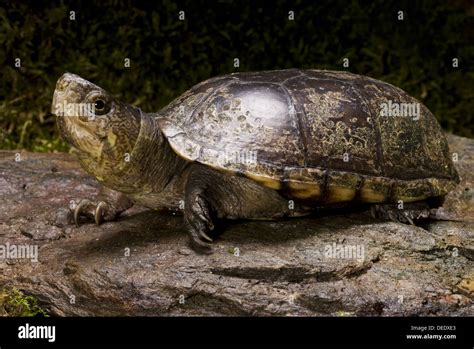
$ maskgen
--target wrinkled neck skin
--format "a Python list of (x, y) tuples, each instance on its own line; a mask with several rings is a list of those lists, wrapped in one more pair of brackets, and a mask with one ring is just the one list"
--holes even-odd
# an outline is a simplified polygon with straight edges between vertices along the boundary
[(79, 154), (79, 160), (86, 171), (96, 177), (101, 183), (107, 187), (125, 194), (133, 200), (147, 207), (156, 209), (165, 207), (174, 208), (178, 206), (180, 201), (184, 196), (184, 183), (183, 172), (189, 163), (174, 152), (160, 130), (153, 114), (142, 113), (140, 132), (133, 149), (128, 156), (124, 153), (122, 159), (110, 161), (106, 154), (102, 155), (100, 160), (94, 160), (84, 154)]

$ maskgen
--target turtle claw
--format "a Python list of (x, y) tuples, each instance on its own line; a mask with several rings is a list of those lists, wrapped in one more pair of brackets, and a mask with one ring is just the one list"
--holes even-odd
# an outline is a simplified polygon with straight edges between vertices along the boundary
[(201, 237), (205, 239), (210, 242), (213, 242), (213, 239), (206, 234), (205, 232), (201, 231), (200, 233)]
[(209, 242), (213, 242), (213, 239), (205, 232), (210, 230), (209, 224), (206, 221), (202, 220), (195, 220), (192, 222), (190, 222), (191, 227), (190, 228), (190, 232), (192, 240), (196, 243), (200, 245), (202, 245), (208, 247), (210, 246)]
[(392, 211), (388, 211), (387, 214), (389, 219), (393, 222), (397, 222), (399, 221), (396, 216)]
[(212, 245), (208, 242), (204, 242), (201, 238), (195, 237), (191, 237), (190, 241), (190, 245), (194, 251), (198, 253), (199, 254), (209, 255), (213, 253), (213, 249)]
[(405, 215), (405, 219), (409, 222), (407, 223), (410, 223), (410, 225), (415, 225), (412, 219), (409, 215)]
[(97, 226), (99, 226), (103, 220), (105, 209), (107, 205), (104, 201), (100, 201), (97, 205), (94, 216), (94, 219)]
[(77, 228), (79, 225), (79, 218), (82, 212), (83, 214), (84, 212), (84, 208), (90, 204), (91, 204), (90, 200), (86, 199), (84, 199), (80, 201), (80, 202), (74, 209), (74, 222)]
[(73, 217), (76, 227), (78, 227), (80, 223), (80, 217), (83, 216), (95, 221), (96, 225), (99, 226), (102, 222), (107, 221), (114, 220), (115, 216), (113, 209), (108, 203), (104, 201), (100, 201), (96, 202), (88, 199), (82, 199), (73, 209)]
[(378, 206), (372, 205), (370, 208), (370, 214), (372, 218), (376, 219), (377, 217), (377, 212), (376, 207)]
[(214, 240), (207, 234), (214, 229), (214, 225), (212, 221), (209, 204), (202, 196), (198, 194), (194, 198), (189, 205), (185, 205), (189, 208), (185, 214), (185, 218), (190, 236), (192, 245), (198, 252), (209, 253), (212, 251), (210, 242)]

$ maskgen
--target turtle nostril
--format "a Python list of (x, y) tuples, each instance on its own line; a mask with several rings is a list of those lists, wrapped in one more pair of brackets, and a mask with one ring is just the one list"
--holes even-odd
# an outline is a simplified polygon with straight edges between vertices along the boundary
[(74, 82), (75, 78), (74, 74), (66, 73), (59, 78), (56, 85), (56, 89), (60, 91), (62, 91), (66, 90), (71, 83)]
[(70, 83), (70, 81), (66, 79), (59, 79), (57, 83), (56, 88), (58, 91), (62, 91), (66, 90)]

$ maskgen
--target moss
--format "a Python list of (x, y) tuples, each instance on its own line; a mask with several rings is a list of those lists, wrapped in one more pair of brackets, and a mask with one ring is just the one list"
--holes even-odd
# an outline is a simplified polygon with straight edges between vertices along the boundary
[[(54, 118), (50, 113), (52, 96), (57, 78), (68, 70), (100, 85), (123, 100), (149, 111), (158, 110), (193, 85), (212, 76), (234, 72), (290, 68), (318, 68), (350, 71), (393, 83), (419, 99), (435, 114), (444, 129), (463, 136), (473, 137), (474, 75), (471, 70), (474, 62), (474, 6), (468, 2), (436, 0), (428, 2), (405, 0), (392, 4), (382, 0), (363, 2), (332, 2), (297, 1), (290, 3), (280, 0), (271, 3), (220, 1), (210, 7), (191, 0), (178, 4), (166, 0), (155, 3), (107, 0), (95, 3), (65, 1), (48, 3), (33, 1), (14, 2), (7, 7), (0, 8), (0, 63), (3, 69), (0, 84), (0, 148), (24, 148), (36, 151), (64, 151), (69, 148), (59, 137)], [(405, 21), (397, 21), (398, 10), (404, 10)], [(342, 66), (343, 57), (351, 59), (349, 69)], [(186, 21), (178, 21), (179, 10), (185, 11)], [(295, 11), (295, 21), (288, 20), (288, 10)], [(124, 68), (124, 58), (131, 58), (131, 68)], [(240, 68), (233, 68), (233, 58), (240, 58)], [(459, 68), (453, 68), (451, 60), (459, 58)], [(69, 20), (70, 11), (75, 11), (76, 20)], [(15, 67), (15, 58), (21, 58), (21, 67)]]
[(48, 313), (39, 306), (36, 297), (26, 295), (18, 289), (14, 288), (10, 290), (4, 289), (0, 291), (0, 316), (17, 316), (21, 317), (40, 316), (49, 316)]
[(229, 248), (228, 248), (227, 252), (232, 255), (236, 255), (234, 254), (238, 253), (239, 249), (236, 247), (231, 247)]

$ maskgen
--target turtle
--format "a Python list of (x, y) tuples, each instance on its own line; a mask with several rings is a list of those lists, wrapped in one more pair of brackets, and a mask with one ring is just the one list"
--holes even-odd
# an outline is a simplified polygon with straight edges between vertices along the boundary
[(256, 72), (238, 72), (208, 79), (196, 85), (157, 112), (147, 113), (136, 107), (122, 102), (100, 87), (74, 74), (66, 73), (58, 79), (53, 98), (52, 113), (56, 115), (60, 134), (76, 151), (82, 167), (103, 185), (98, 198), (84, 198), (74, 207), (74, 219), (77, 223), (83, 215), (98, 223), (113, 220), (135, 203), (156, 210), (165, 209), (182, 212), (192, 246), (199, 251), (209, 251), (219, 229), (215, 229), (219, 222), (236, 219), (278, 219), (308, 215), (319, 209), (366, 206), (375, 218), (411, 224), (430, 215), (430, 211), (442, 205), (445, 195), (460, 182), (450, 154), (446, 139), (439, 124), (428, 108), (399, 88), (382, 81), (344, 71), (288, 69)]

